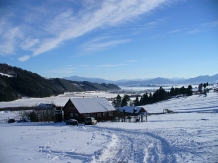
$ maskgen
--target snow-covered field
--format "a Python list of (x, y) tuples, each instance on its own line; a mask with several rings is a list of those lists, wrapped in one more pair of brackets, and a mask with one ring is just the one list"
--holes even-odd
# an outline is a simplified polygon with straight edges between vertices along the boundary
[(0, 102), (0, 108), (15, 107), (24, 107), (22, 106), (29, 107), (36, 106), (40, 104), (41, 103), (46, 103), (50, 104), (53, 103), (57, 106), (62, 106), (62, 107), (66, 104), (70, 97), (71, 98), (78, 98), (99, 97), (112, 98), (117, 96), (117, 94), (110, 93), (104, 92), (99, 92), (92, 91), (88, 92), (82, 92), (68, 93), (62, 94), (58, 96), (54, 96), (43, 98), (24, 98), (13, 101), (7, 102)]
[(0, 128), (1, 132), (0, 137), (1, 142), (0, 147), (0, 162), (5, 163), (9, 163), (14, 162), (18, 163), (31, 162), (61, 162), (65, 163), (88, 162), (136, 162), (140, 163), (145, 162), (199, 162), (218, 162), (218, 113), (181, 113), (179, 114), (174, 114), (158, 115), (149, 117), (149, 122), (137, 123), (109, 122), (103, 123), (99, 123), (95, 126), (88, 126), (80, 125), (77, 127), (71, 126), (67, 126), (63, 123), (17, 123), (11, 124), (1, 123)]
[[(66, 126), (65, 123), (17, 123), (9, 124), (4, 122), (0, 122), (0, 162), (5, 163), (9, 163), (13, 162), (20, 163), (38, 162), (69, 163), (100, 163), (111, 162), (116, 163), (120, 162), (137, 163), (149, 162), (155, 163), (162, 162), (166, 163), (171, 162), (176, 162), (211, 163), (218, 162), (218, 113), (214, 113), (218, 108), (218, 94), (211, 92), (205, 96), (193, 95), (195, 96), (177, 98), (151, 105), (144, 106), (150, 112), (152, 111), (161, 112), (166, 108), (179, 112), (178, 114), (167, 114), (153, 115), (148, 117), (148, 122), (133, 123), (121, 122), (109, 122), (99, 123), (94, 126), (86, 126), (82, 124), (78, 126)], [(2, 118), (15, 116), (14, 112), (1, 112), (0, 119)], [(192, 113), (184, 113), (184, 111), (189, 111)], [(205, 110), (207, 113), (200, 113)]]
[(211, 93), (207, 93), (207, 95), (196, 95), (173, 98), (165, 101), (150, 105), (146, 105), (145, 107), (147, 111), (153, 113), (157, 113), (163, 111), (163, 109), (168, 109), (172, 110), (176, 112), (218, 112), (218, 93), (212, 92)]

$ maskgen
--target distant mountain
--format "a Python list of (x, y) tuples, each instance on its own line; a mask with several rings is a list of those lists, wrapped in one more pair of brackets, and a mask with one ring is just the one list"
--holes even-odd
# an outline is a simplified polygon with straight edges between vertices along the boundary
[(37, 97), (48, 97), (53, 95), (57, 95), (61, 94), (65, 92), (69, 92), (92, 91), (97, 91), (118, 90), (121, 89), (117, 86), (113, 84), (108, 84), (102, 83), (104, 84), (92, 83), (87, 81), (79, 82), (75, 81), (71, 81), (64, 79), (56, 78), (46, 79), (35, 73), (5, 64), (0, 64), (0, 101), (10, 101), (18, 99), (20, 96)]
[(67, 77), (63, 78), (66, 79), (74, 81), (87, 81), (101, 83), (111, 83), (121, 86), (144, 86), (158, 84), (171, 84), (176, 82), (178, 80), (172, 80), (165, 78), (160, 78), (160, 77), (152, 79), (136, 79), (130, 80), (126, 79), (114, 81), (102, 79), (100, 78), (89, 78), (76, 76), (72, 76), (71, 77)]
[(218, 74), (216, 74), (212, 76), (204, 75), (206, 76), (200, 76), (193, 78), (188, 79), (182, 82), (184, 83), (188, 83), (195, 84), (196, 82), (196, 84), (208, 82), (211, 83), (218, 83)]
[(99, 78), (92, 78), (82, 77), (76, 76), (72, 76), (70, 77), (66, 77), (63, 79), (74, 81), (82, 81), (80, 82), (85, 81), (87, 81), (97, 83), (110, 83), (110, 81), (108, 80), (103, 79)]
[(78, 76), (72, 76), (68, 77), (64, 77), (64, 79), (74, 81), (86, 81), (98, 83), (109, 83), (113, 84), (122, 85), (131, 81), (137, 82), (142, 81), (144, 81), (144, 79), (136, 79), (132, 80), (128, 79), (123, 79), (114, 81), (112, 80), (108, 80), (100, 78), (83, 77)]
[(218, 82), (218, 74), (211, 76), (205, 75), (207, 76), (200, 76), (193, 78), (188, 79), (180, 78), (173, 78), (167, 79), (169, 78), (163, 78), (159, 77), (151, 79), (138, 79), (130, 80), (126, 79), (114, 81), (102, 79), (100, 78), (89, 78), (76, 76), (66, 77), (65, 79), (71, 80), (74, 81), (87, 81), (101, 83), (110, 83), (115, 84), (119, 86), (148, 86), (152, 85), (171, 84), (198, 84), (203, 82), (216, 83)]

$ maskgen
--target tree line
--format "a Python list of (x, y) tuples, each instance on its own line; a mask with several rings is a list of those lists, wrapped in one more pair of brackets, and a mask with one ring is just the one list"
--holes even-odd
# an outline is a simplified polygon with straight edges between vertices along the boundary
[[(137, 106), (151, 104), (161, 101), (169, 99), (175, 96), (181, 95), (185, 96), (184, 95), (190, 96), (193, 94), (192, 87), (190, 84), (186, 89), (183, 85), (181, 88), (175, 88), (173, 87), (169, 90), (171, 91), (167, 91), (161, 87), (158, 89), (153, 93), (145, 93), (141, 96), (138, 95), (134, 101), (131, 101), (129, 95), (124, 95), (123, 98), (118, 94), (116, 98), (114, 98), (112, 104), (116, 107), (120, 107), (129, 105), (132, 106)], [(138, 98), (141, 97), (140, 99)]]

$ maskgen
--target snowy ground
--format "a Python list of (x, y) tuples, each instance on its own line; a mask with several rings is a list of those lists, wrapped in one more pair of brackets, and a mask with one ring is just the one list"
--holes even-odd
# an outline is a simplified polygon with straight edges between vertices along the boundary
[(147, 111), (153, 113), (157, 113), (163, 111), (163, 109), (168, 109), (172, 110), (176, 112), (218, 112), (218, 93), (212, 92), (211, 93), (207, 93), (207, 95), (196, 95), (180, 97), (170, 99), (165, 101), (150, 105), (146, 105), (145, 107)]
[(104, 92), (99, 92), (92, 91), (88, 92), (81, 92), (67, 93), (56, 96), (54, 96), (43, 98), (24, 98), (13, 101), (7, 102), (0, 102), (0, 108), (15, 107), (23, 107), (23, 106), (27, 107), (31, 107), (39, 105), (41, 103), (45, 103), (49, 104), (53, 103), (57, 106), (62, 106), (62, 107), (66, 104), (70, 97), (71, 98), (81, 98), (86, 97), (84, 98), (93, 97), (99, 97), (112, 98), (117, 96), (117, 94), (110, 93)]
[[(183, 112), (185, 109), (193, 113), (164, 114), (160, 115), (153, 115), (148, 117), (148, 122), (133, 123), (121, 122), (111, 122), (99, 123), (94, 126), (87, 126), (83, 125), (75, 126), (67, 126), (63, 123), (18, 123), (8, 124), (2, 121), (0, 123), (0, 162), (7, 163), (15, 162), (18, 163), (40, 162), (67, 163), (103, 163), (107, 162), (120, 163), (126, 162), (131, 163), (141, 163), (176, 162), (211, 163), (218, 162), (218, 113), (198, 113), (203, 111), (212, 112), (217, 109), (218, 103), (218, 93), (209, 93), (206, 97), (197, 95), (185, 98), (186, 97), (177, 98), (151, 105), (146, 105), (146, 109), (160, 112), (165, 108)], [(8, 117), (12, 118), (15, 114), (11, 112), (1, 112), (0, 119)]]
[(218, 149), (218, 113), (181, 113), (179, 114), (170, 114), (151, 116), (149, 118), (149, 122), (135, 123), (113, 122), (99, 123), (94, 126), (86, 126), (82, 125), (76, 126), (67, 126), (63, 123), (15, 123), (13, 124), (1, 123), (0, 128), (1, 132), (0, 137), (1, 142), (0, 149), (0, 162), (6, 163), (17, 162), (15, 163), (44, 162), (61, 162), (66, 163), (93, 162), (91, 163), (100, 162), (136, 162), (140, 163), (145, 162), (167, 162), (194, 162), (218, 162), (218, 157), (217, 153)]

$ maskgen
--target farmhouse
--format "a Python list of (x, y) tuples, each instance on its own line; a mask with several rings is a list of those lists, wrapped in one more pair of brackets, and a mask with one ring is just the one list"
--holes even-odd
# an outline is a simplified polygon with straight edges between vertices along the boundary
[(64, 111), (64, 120), (67, 120), (73, 118), (77, 119), (79, 121), (85, 121), (83, 120), (87, 117), (93, 117), (99, 121), (113, 120), (114, 118), (114, 114), (116, 111), (116, 109), (110, 104), (108, 100), (102, 97), (97, 97), (95, 98), (70, 98), (63, 108), (62, 110)]

